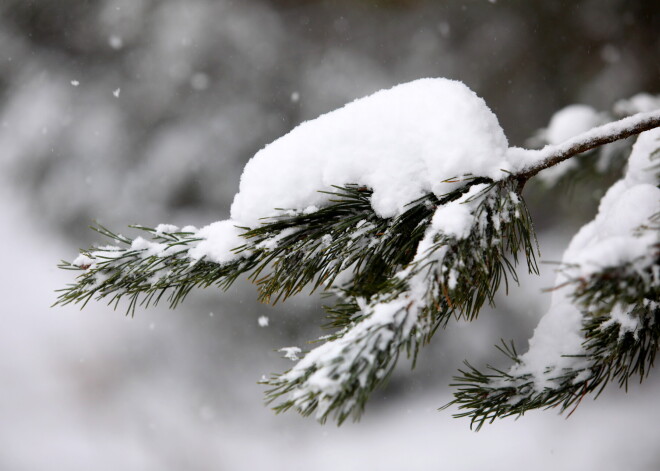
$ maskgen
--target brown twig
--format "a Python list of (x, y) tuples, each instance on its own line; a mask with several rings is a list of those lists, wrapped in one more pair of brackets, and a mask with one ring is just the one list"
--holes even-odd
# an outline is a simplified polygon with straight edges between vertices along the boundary
[(539, 151), (525, 151), (535, 155), (535, 163), (525, 168), (519, 173), (515, 174), (514, 178), (519, 181), (519, 186), (521, 190), (526, 181), (541, 171), (577, 155), (615, 141), (630, 137), (660, 126), (660, 109), (652, 112), (638, 114), (610, 123), (600, 126), (578, 135), (558, 145), (547, 146)]

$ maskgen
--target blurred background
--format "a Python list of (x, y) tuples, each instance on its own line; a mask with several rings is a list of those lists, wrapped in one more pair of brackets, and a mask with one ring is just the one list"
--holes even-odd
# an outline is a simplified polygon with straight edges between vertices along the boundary
[[(522, 145), (562, 107), (577, 102), (608, 111), (617, 100), (642, 92), (660, 93), (660, 9), (654, 0), (531, 1), (527, 0), (1, 0), (0, 7), (0, 233), (5, 267), (0, 273), (0, 470), (307, 470), (551, 469), (656, 470), (660, 465), (656, 374), (624, 395), (613, 384), (597, 402), (586, 400), (569, 420), (552, 410), (497, 422), (478, 433), (469, 432), (469, 421), (450, 418), (453, 410), (435, 411), (452, 397), (447, 385), (464, 358), (476, 365), (501, 362), (493, 346), (500, 338), (514, 339), (522, 352), (550, 297), (541, 290), (552, 285), (553, 265), (542, 265), (542, 277), (527, 278), (471, 325), (452, 325), (424, 350), (415, 371), (405, 362), (386, 387), (375, 395), (361, 422), (338, 427), (289, 414), (275, 416), (263, 403), (260, 376), (292, 366), (276, 349), (318, 338), (323, 321), (319, 298), (299, 296), (278, 307), (258, 305), (254, 288), (239, 282), (227, 294), (209, 290), (193, 293), (176, 312), (161, 308), (138, 311), (133, 319), (102, 304), (50, 309), (57, 289), (72, 281), (72, 274), (56, 269), (59, 259), (74, 259), (78, 249), (100, 240), (87, 226), (95, 220), (118, 231), (132, 223), (202, 225), (227, 217), (244, 164), (256, 151), (300, 123), (382, 88), (422, 77), (445, 77), (461, 80), (483, 97), (498, 117), (512, 145)], [(566, 190), (545, 191), (540, 185), (525, 189), (537, 226), (543, 261), (557, 261), (572, 233), (592, 217), (598, 200), (615, 174)], [(267, 315), (270, 325), (261, 328), (258, 317)]]

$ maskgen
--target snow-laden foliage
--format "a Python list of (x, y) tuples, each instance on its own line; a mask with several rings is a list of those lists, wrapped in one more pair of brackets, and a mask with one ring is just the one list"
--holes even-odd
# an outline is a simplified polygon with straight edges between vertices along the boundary
[[(83, 270), (76, 283), (61, 291), (59, 304), (105, 298), (114, 303), (127, 296), (130, 310), (165, 298), (175, 307), (195, 286), (227, 288), (243, 273), (258, 286), (261, 300), (274, 303), (306, 289), (332, 291), (339, 301), (326, 309), (335, 330), (288, 371), (265, 380), (268, 401), (276, 403), (276, 410), (294, 409), (323, 421), (332, 414), (340, 423), (350, 415), (359, 416), (371, 392), (387, 378), (401, 353), (412, 355), (453, 317), (473, 320), (485, 302), (492, 303), (501, 281), (515, 280), (519, 253), (524, 255), (527, 269), (536, 272), (534, 232), (521, 193), (527, 179), (580, 153), (660, 125), (660, 111), (646, 112), (573, 135), (535, 151), (508, 147), (505, 135), (488, 106), (462, 83), (443, 79), (423, 79), (382, 91), (303, 124), (258, 152), (245, 168), (229, 219), (200, 228), (161, 225), (154, 229), (139, 227), (148, 237), (127, 238), (103, 228), (97, 229), (116, 244), (87, 250), (65, 268)], [(656, 350), (644, 326), (654, 325), (643, 312), (657, 312), (657, 229), (651, 221), (659, 211), (655, 174), (647, 169), (658, 133), (647, 133), (637, 146), (625, 179), (604, 198), (598, 218), (578, 235), (566, 254), (551, 312), (537, 329), (530, 352), (521, 358), (511, 349), (516, 365), (511, 372), (485, 376), (473, 368), (461, 378), (456, 400), (476, 422), (560, 402), (573, 404), (576, 390), (591, 391), (596, 376), (603, 385), (612, 376), (647, 370)], [(624, 359), (640, 350), (639, 344), (624, 351), (595, 334), (596, 354), (584, 341), (589, 332), (613, 332), (615, 328), (645, 344), (643, 366), (632, 366)], [(623, 284), (590, 281), (613, 279), (612, 268), (641, 291), (616, 292)], [(616, 372), (598, 368), (600, 357), (618, 366)], [(303, 349), (287, 346), (286, 355), (295, 360)], [(566, 384), (571, 385), (570, 398), (566, 399)], [(584, 287), (567, 291), (564, 286)]]
[(566, 250), (557, 278), (550, 308), (534, 332), (528, 353), (518, 356), (513, 347), (505, 352), (515, 361), (509, 372), (493, 370), (487, 375), (471, 367), (458, 377), (456, 402), (477, 425), (500, 416), (523, 413), (528, 409), (558, 405), (565, 409), (578, 402), (589, 392), (601, 390), (609, 380), (616, 380), (625, 386), (631, 376), (638, 374), (641, 381), (652, 367), (660, 339), (660, 177), (657, 158), (660, 147), (660, 129), (654, 129), (641, 135), (634, 146), (625, 177), (610, 188), (601, 201), (597, 216), (577, 233)]

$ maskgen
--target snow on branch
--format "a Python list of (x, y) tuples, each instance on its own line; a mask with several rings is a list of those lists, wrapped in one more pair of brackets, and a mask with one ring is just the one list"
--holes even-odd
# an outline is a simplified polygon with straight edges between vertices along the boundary
[(626, 175), (609, 189), (602, 199), (596, 218), (579, 231), (568, 246), (556, 281), (550, 308), (536, 328), (527, 353), (519, 356), (512, 346), (503, 350), (515, 364), (508, 372), (492, 369), (486, 374), (468, 364), (457, 379), (454, 403), (463, 411), (456, 415), (470, 417), (477, 428), (498, 417), (523, 414), (526, 410), (559, 405), (562, 411), (578, 404), (586, 394), (600, 391), (609, 381), (616, 380), (624, 387), (633, 375), (638, 375), (641, 381), (652, 368), (660, 342), (660, 194), (657, 156), (660, 149), (660, 128), (641, 135), (633, 148)]
[[(540, 171), (586, 150), (660, 126), (660, 111), (643, 113), (586, 132), (564, 142), (536, 151), (511, 148), (494, 114), (476, 94), (460, 82), (443, 79), (422, 79), (376, 93), (301, 125), (258, 152), (246, 165), (229, 219), (200, 228), (162, 225), (154, 229), (139, 227), (145, 237), (129, 238), (102, 228), (98, 230), (116, 245), (93, 247), (62, 267), (82, 271), (75, 283), (62, 290), (57, 304), (86, 303), (91, 299), (105, 299), (116, 305), (124, 297), (129, 299), (129, 311), (166, 299), (173, 308), (195, 287), (217, 286), (226, 290), (242, 274), (257, 285), (261, 301), (274, 302), (307, 290), (327, 290), (337, 295), (337, 305), (326, 308), (334, 331), (288, 371), (266, 380), (268, 402), (276, 402), (276, 410), (294, 409), (323, 421), (333, 414), (339, 423), (361, 413), (371, 392), (386, 379), (401, 354), (413, 355), (452, 317), (474, 320), (484, 303), (491, 303), (501, 282), (517, 281), (516, 268), (521, 254), (528, 271), (535, 272), (537, 247), (532, 222), (520, 193), (524, 182)], [(473, 369), (465, 374), (457, 401), (474, 420), (489, 419), (566, 399), (561, 385), (590, 381), (598, 361), (613, 344), (598, 337), (598, 354), (582, 349), (583, 329), (579, 289), (556, 303), (556, 313), (546, 322), (576, 347), (566, 352), (547, 342), (551, 356), (510, 355), (521, 368), (500, 376), (484, 375)], [(657, 133), (646, 133), (636, 146), (627, 177), (604, 202), (626, 201), (636, 209), (619, 209), (629, 224), (598, 220), (579, 234), (592, 234), (590, 245), (567, 252), (565, 266), (578, 263), (582, 271), (566, 270), (566, 284), (596, 276), (603, 265), (594, 266), (611, 248), (606, 268), (630, 265), (633, 274), (657, 281), (657, 231), (638, 236), (632, 233), (657, 206), (655, 175), (644, 170), (657, 142)], [(647, 305), (644, 293), (624, 305), (617, 301), (620, 315), (599, 311), (604, 326), (633, 324), (625, 319)], [(501, 401), (488, 407), (483, 388), (500, 391), (494, 376), (507, 383)], [(604, 284), (596, 283), (587, 298), (595, 300)], [(563, 361), (565, 353), (585, 360), (581, 363)], [(548, 377), (546, 371), (558, 371), (563, 383)], [(649, 343), (647, 332), (637, 329), (640, 340)], [(598, 377), (607, 378), (608, 370), (599, 370)]]
[(599, 126), (568, 139), (560, 144), (546, 146), (539, 150), (529, 150), (517, 148), (509, 148), (509, 156), (512, 161), (518, 160), (514, 165), (518, 167), (515, 173), (518, 179), (525, 181), (534, 176), (543, 170), (556, 165), (570, 158), (598, 147), (642, 133), (660, 126), (660, 110), (641, 113)]

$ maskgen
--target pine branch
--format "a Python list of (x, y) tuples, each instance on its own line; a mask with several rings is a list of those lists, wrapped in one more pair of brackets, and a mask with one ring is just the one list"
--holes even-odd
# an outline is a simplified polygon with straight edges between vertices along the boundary
[[(192, 261), (188, 253), (200, 240), (196, 233), (164, 232), (138, 227), (152, 237), (151, 241), (127, 238), (100, 228), (101, 233), (123, 247), (105, 247), (89, 249), (74, 263), (63, 267), (84, 270), (77, 283), (62, 292), (58, 304), (65, 304), (107, 298), (116, 306), (122, 297), (128, 296), (130, 313), (138, 306), (155, 303), (165, 297), (175, 307), (194, 287), (215, 285), (225, 289), (244, 273), (258, 286), (261, 300), (276, 302), (305, 289), (331, 289), (342, 296), (339, 303), (327, 311), (335, 316), (331, 323), (340, 330), (330, 335), (321, 351), (336, 350), (325, 363), (303, 368), (304, 362), (312, 362), (314, 355), (309, 355), (292, 371), (271, 380), (270, 400), (280, 399), (308, 388), (315, 372), (344, 371), (338, 395), (316, 389), (305, 401), (286, 399), (276, 409), (283, 410), (293, 407), (306, 414), (318, 409), (317, 416), (324, 421), (334, 411), (340, 423), (351, 414), (358, 416), (372, 390), (384, 381), (402, 352), (415, 356), (420, 346), (429, 341), (434, 332), (452, 317), (474, 319), (484, 302), (491, 303), (501, 282), (517, 278), (514, 268), (519, 251), (524, 253), (530, 270), (536, 272), (534, 235), (526, 208), (514, 190), (515, 181), (494, 183), (484, 179), (469, 179), (458, 189), (439, 198), (430, 194), (413, 203), (398, 217), (385, 219), (377, 216), (370, 204), (371, 190), (353, 185), (335, 189), (326, 207), (309, 214), (287, 212), (262, 226), (242, 233), (246, 244), (236, 249), (236, 260), (223, 265), (202, 260)], [(431, 219), (437, 208), (451, 204), (473, 204), (475, 224), (468, 237), (461, 239), (430, 230)], [(339, 286), (333, 286), (337, 277), (348, 272), (353, 275)]]
[(612, 142), (630, 137), (660, 126), (660, 110), (651, 112), (641, 113), (610, 123), (597, 127), (570, 139), (558, 145), (549, 145), (538, 151), (528, 150), (523, 151), (532, 162), (516, 173), (516, 177), (522, 184), (542, 170), (556, 165), (572, 157)]
[(294, 409), (304, 415), (314, 414), (322, 423), (332, 414), (340, 424), (350, 416), (359, 417), (371, 392), (388, 378), (399, 356), (404, 353), (415, 358), (420, 346), (428, 342), (438, 328), (445, 325), (451, 317), (474, 319), (485, 302), (491, 303), (500, 284), (509, 275), (516, 279), (514, 267), (517, 263), (517, 252), (525, 253), (529, 271), (536, 271), (534, 237), (524, 205), (513, 191), (513, 181), (502, 184), (484, 184), (477, 195), (465, 200), (476, 204), (475, 223), (468, 237), (461, 239), (433, 231), (427, 224), (424, 238), (419, 245), (427, 249), (419, 249), (411, 263), (395, 274), (382, 286), (378, 294), (369, 299), (359, 298), (356, 303), (342, 304), (332, 312), (338, 312), (334, 325), (344, 325), (343, 329), (325, 339), (326, 343), (308, 353), (295, 367), (281, 375), (275, 375), (263, 383), (272, 387), (266, 392), (268, 402), (280, 401), (275, 410), (279, 412)]
[(60, 268), (83, 272), (77, 278), (76, 282), (61, 290), (55, 305), (80, 304), (84, 307), (90, 299), (101, 300), (106, 298), (116, 309), (123, 297), (129, 299), (127, 313), (132, 315), (138, 305), (144, 307), (158, 304), (164, 297), (173, 309), (196, 287), (204, 288), (214, 285), (226, 290), (239, 275), (254, 268), (255, 258), (250, 256), (225, 266), (202, 260), (194, 263), (188, 256), (188, 250), (201, 240), (192, 232), (159, 232), (154, 229), (140, 226), (131, 226), (151, 236), (151, 242), (140, 237), (133, 239), (115, 233), (101, 226), (91, 228), (117, 245), (96, 247), (81, 252), (81, 256), (73, 262), (61, 261)]
[[(489, 366), (486, 374), (466, 362), (467, 369), (462, 369), (451, 386), (457, 388), (454, 400), (441, 408), (457, 405), (461, 411), (453, 417), (469, 417), (478, 431), (485, 423), (492, 423), (495, 419), (515, 415), (519, 416), (530, 410), (541, 408), (547, 409), (558, 406), (562, 412), (578, 405), (586, 395), (594, 393), (598, 396), (610, 381), (617, 381), (621, 387), (627, 387), (628, 382), (635, 374), (642, 381), (653, 367), (656, 354), (660, 345), (660, 310), (657, 303), (633, 306), (629, 315), (637, 320), (637, 329), (627, 332), (621, 324), (613, 322), (609, 314), (590, 318), (583, 328), (585, 339), (585, 354), (579, 357), (586, 366), (548, 373), (555, 373), (551, 378), (554, 386), (538, 390), (531, 374), (517, 376)], [(507, 351), (510, 360), (515, 363), (522, 361), (514, 352)]]
[[(202, 239), (197, 232), (160, 232), (150, 228), (133, 226), (150, 236), (150, 240), (122, 236), (102, 227), (94, 229), (116, 245), (96, 247), (83, 251), (75, 262), (62, 262), (60, 268), (83, 271), (76, 282), (62, 290), (56, 304), (86, 303), (91, 299), (107, 299), (116, 306), (123, 297), (129, 298), (128, 310), (131, 314), (137, 305), (146, 307), (165, 298), (174, 309), (193, 288), (215, 285), (226, 290), (241, 274), (246, 274), (259, 288), (261, 300), (276, 302), (301, 291), (306, 286), (311, 285), (312, 289), (329, 287), (338, 274), (350, 267), (355, 271), (354, 282), (350, 289), (355, 295), (370, 296), (387, 277), (388, 273), (409, 262), (414, 254), (414, 247), (423, 234), (423, 220), (429, 216), (438, 199), (432, 194), (412, 204), (412, 208), (394, 221), (378, 218), (370, 204), (371, 189), (349, 185), (331, 194), (328, 206), (310, 214), (287, 211), (280, 217), (255, 229), (243, 228), (245, 243), (234, 250), (236, 257), (232, 263), (219, 264), (205, 258), (198, 260), (191, 258), (190, 253)], [(462, 193), (458, 190), (445, 199), (457, 198)]]
[[(625, 119), (590, 131), (559, 145), (536, 151), (515, 150), (527, 164), (498, 182), (482, 177), (467, 177), (457, 189), (443, 196), (430, 193), (408, 204), (404, 212), (392, 218), (380, 218), (371, 205), (372, 189), (349, 184), (328, 193), (325, 206), (312, 212), (290, 209), (256, 227), (240, 227), (236, 247), (219, 261), (198, 248), (207, 241), (202, 231), (137, 227), (148, 237), (127, 238), (99, 226), (98, 231), (115, 245), (85, 250), (73, 263), (63, 262), (60, 267), (82, 271), (75, 283), (62, 290), (56, 304), (86, 303), (91, 299), (106, 299), (116, 307), (122, 298), (128, 298), (128, 312), (165, 300), (174, 308), (196, 287), (217, 286), (225, 290), (243, 274), (258, 286), (260, 301), (277, 303), (308, 288), (338, 295), (338, 303), (325, 309), (335, 330), (289, 371), (266, 380), (268, 402), (277, 402), (276, 411), (294, 409), (306, 416), (313, 413), (322, 422), (332, 415), (339, 422), (360, 415), (371, 392), (388, 378), (401, 353), (415, 358), (419, 349), (452, 317), (473, 320), (485, 302), (491, 304), (502, 282), (517, 281), (518, 254), (523, 254), (529, 271), (536, 273), (536, 244), (532, 223), (520, 194), (525, 181), (540, 171), (584, 151), (660, 125), (660, 111)], [(648, 372), (657, 351), (657, 277), (641, 276), (638, 267), (631, 271), (623, 267), (580, 280), (576, 294), (585, 311), (585, 353), (580, 367), (557, 372), (552, 379), (556, 387), (536, 391), (531, 374), (515, 375), (492, 369), (487, 375), (469, 366), (458, 379), (455, 403), (480, 427), (486, 421), (540, 407), (559, 405), (565, 409), (614, 377), (624, 384), (633, 375)], [(638, 320), (636, 329), (622, 333), (624, 317), (613, 321), (607, 310), (619, 309)], [(512, 345), (502, 348), (515, 363), (521, 361)], [(461, 215), (457, 229), (441, 218)]]
[[(660, 340), (660, 243), (655, 248), (655, 261), (641, 270), (636, 262), (630, 262), (593, 273), (588, 278), (580, 277), (568, 280), (574, 287), (572, 297), (575, 304), (581, 308), (583, 319), (583, 354), (577, 355), (575, 367), (555, 371), (549, 366), (544, 375), (552, 385), (539, 389), (532, 374), (516, 374), (489, 367), (485, 373), (465, 362), (466, 367), (450, 386), (457, 388), (454, 400), (444, 406), (458, 405), (460, 411), (454, 417), (471, 417), (471, 425), (478, 430), (486, 423), (491, 423), (498, 418), (523, 414), (532, 409), (558, 407), (563, 411), (576, 408), (586, 395), (594, 393), (598, 396), (609, 382), (617, 381), (620, 387), (627, 388), (629, 380), (636, 375), (641, 383), (653, 367)], [(515, 365), (523, 364), (513, 345), (504, 344), (500, 349)]]
[(243, 228), (245, 243), (234, 250), (236, 257), (231, 263), (221, 264), (206, 259), (194, 260), (189, 253), (202, 239), (197, 232), (164, 232), (140, 226), (132, 226), (146, 233), (152, 240), (126, 238), (103, 227), (94, 228), (116, 245), (96, 247), (83, 251), (78, 259), (72, 263), (62, 262), (60, 268), (83, 271), (77, 282), (62, 290), (56, 304), (86, 303), (93, 298), (98, 300), (106, 298), (116, 306), (123, 297), (130, 299), (128, 309), (132, 313), (137, 305), (147, 307), (158, 302), (165, 296), (172, 308), (176, 307), (194, 287), (208, 287), (214, 285), (226, 290), (240, 275), (245, 274), (259, 287), (260, 301), (277, 302), (299, 292), (308, 285), (313, 290), (330, 287), (337, 276), (349, 268), (354, 272), (351, 286), (343, 288), (347, 295), (369, 297), (380, 290), (380, 285), (393, 273), (410, 262), (435, 206), (455, 200), (484, 179), (471, 179), (462, 187), (440, 199), (430, 194), (411, 204), (409, 209), (397, 218), (384, 219), (377, 216), (370, 204), (371, 189), (350, 184), (331, 193), (328, 206), (310, 214), (284, 210), (280, 216), (255, 229)]

